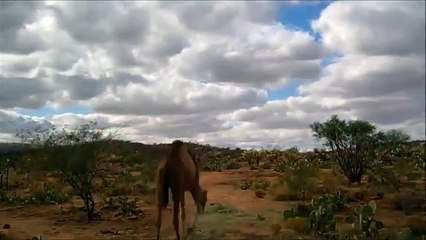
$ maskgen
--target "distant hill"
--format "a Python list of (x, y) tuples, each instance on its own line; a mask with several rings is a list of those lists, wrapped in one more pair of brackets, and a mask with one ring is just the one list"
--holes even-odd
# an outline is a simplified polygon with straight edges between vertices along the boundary
[[(117, 155), (138, 154), (151, 158), (156, 158), (166, 152), (170, 148), (170, 144), (147, 144), (127, 141), (119, 140), (113, 140), (108, 142), (109, 146), (106, 146), (110, 149), (112, 149), (113, 153)], [(238, 149), (224, 148), (216, 147), (208, 145), (204, 145), (193, 143), (188, 143), (189, 148), (193, 149), (197, 154), (202, 155), (208, 152), (213, 152), (211, 151), (219, 152), (226, 155), (237, 156), (244, 150)], [(0, 156), (6, 156), (12, 155), (16, 156), (27, 151), (31, 149), (31, 145), (27, 144), (15, 143), (0, 143)]]
[(27, 151), (31, 146), (27, 144), (17, 143), (1, 143), (0, 141), (0, 154), (11, 153), (18, 153)]
[[(165, 152), (170, 148), (170, 144), (147, 144), (127, 141), (119, 140), (113, 140), (109, 143), (114, 149), (114, 153), (118, 155), (123, 155), (131, 153), (136, 153), (138, 152), (143, 155), (147, 154), (153, 156), (158, 156)], [(194, 143), (188, 143), (189, 147), (197, 153), (201, 155), (210, 152), (219, 152), (225, 155), (238, 156), (244, 151), (238, 148), (233, 149), (231, 148), (225, 148), (217, 147), (209, 145), (205, 145)], [(31, 149), (31, 145), (27, 144), (17, 143), (0, 143), (0, 155), (18, 154), (23, 153)], [(408, 145), (413, 146), (426, 143), (426, 140), (415, 140), (407, 143)]]

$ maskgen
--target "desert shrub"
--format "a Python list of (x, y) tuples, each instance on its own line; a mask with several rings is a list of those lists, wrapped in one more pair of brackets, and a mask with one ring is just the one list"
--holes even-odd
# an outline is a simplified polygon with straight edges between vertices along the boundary
[(211, 151), (203, 155), (202, 154), (201, 161), (204, 163), (202, 169), (206, 171), (217, 171), (221, 172), (225, 169), (227, 170), (236, 169), (240, 168), (240, 165), (238, 161), (238, 158), (231, 155), (224, 154), (220, 152)]
[(253, 181), (251, 180), (244, 180), (244, 181), (240, 183), (240, 189), (242, 190), (246, 190), (251, 189), (252, 185), (253, 185)]
[(143, 159), (139, 153), (137, 152), (136, 152), (129, 154), (125, 155), (121, 161), (121, 162), (127, 166), (134, 166), (138, 164), (142, 164), (144, 163)]
[(273, 200), (276, 201), (293, 201), (300, 200), (300, 194), (290, 191), (285, 183), (278, 182), (271, 185), (270, 191), (273, 197)]
[(125, 183), (119, 182), (121, 183), (116, 183), (112, 184), (107, 187), (105, 187), (103, 191), (103, 195), (111, 197), (111, 196), (115, 196), (128, 195), (132, 194), (132, 190), (131, 186)]
[(250, 165), (250, 170), (258, 170), (259, 168), (257, 166), (253, 165), (251, 167)]
[(207, 160), (203, 165), (203, 168), (201, 168), (205, 171), (216, 171), (221, 172), (224, 168), (224, 163), (221, 161), (217, 159)]
[(410, 150), (410, 158), (414, 165), (418, 170), (426, 171), (426, 143), (422, 143)]
[(68, 200), (68, 196), (55, 187), (50, 186), (46, 186), (45, 188), (37, 191), (27, 196), (20, 196), (15, 193), (9, 195), (4, 191), (0, 189), (0, 203), (3, 203), (13, 205), (41, 204), (60, 204), (65, 202)]
[(403, 158), (392, 158), (392, 166), (385, 166), (381, 164), (375, 164), (374, 167), (368, 177), (369, 181), (368, 187), (370, 191), (376, 194), (392, 193), (400, 191), (401, 187), (408, 187), (412, 188), (415, 187), (415, 181), (421, 177), (421, 173), (417, 170), (415, 165)]
[(320, 174), (320, 177), (321, 183), (318, 188), (318, 192), (315, 192), (321, 194), (332, 192), (334, 192), (339, 191), (344, 181), (344, 176), (340, 175), (331, 174), (327, 173), (323, 173), (325, 174)]
[(137, 178), (137, 180), (134, 184), (134, 189), (135, 189), (140, 193), (144, 194), (145, 193), (153, 193), (153, 190), (151, 186), (150, 188), (150, 183), (153, 183), (155, 180), (156, 166), (156, 162), (152, 161), (148, 161), (141, 164), (140, 174)]
[(250, 167), (254, 167), (255, 165), (259, 166), (260, 162), (260, 158), (261, 158), (260, 154), (261, 154), (259, 151), (255, 150), (247, 150), (243, 152), (241, 156), (243, 160), (247, 161), (247, 162)]
[(68, 200), (68, 196), (62, 192), (56, 187), (49, 185), (47, 185), (41, 190), (34, 192), (30, 197), (34, 203), (45, 203), (58, 204), (66, 202)]
[(315, 178), (318, 177), (318, 169), (305, 161), (299, 161), (291, 165), (286, 167), (285, 173), (282, 178), (282, 179), (286, 184), (290, 192), (296, 193), (301, 195), (301, 199), (304, 200), (308, 192), (313, 190), (314, 186), (316, 185)]
[(292, 218), (298, 217), (300, 216), (304, 217), (308, 217), (311, 211), (311, 206), (304, 204), (298, 204), (300, 203), (292, 205), (287, 211), (286, 209), (283, 213), (283, 216), (285, 220)]
[(274, 149), (272, 150), (271, 150), (267, 152), (265, 157), (266, 161), (270, 164), (274, 164), (278, 159), (282, 157), (282, 152), (280, 150)]
[(123, 182), (129, 184), (136, 182), (138, 179), (137, 177), (132, 175), (128, 170), (122, 170), (118, 175), (116, 179), (117, 182)]
[(244, 180), (244, 181), (240, 183), (240, 188), (243, 190), (251, 189), (252, 190), (266, 190), (271, 186), (271, 182), (269, 181), (258, 181), (248, 180)]
[(409, 228), (403, 228), (405, 229), (401, 229), (403, 230), (397, 234), (396, 239), (399, 240), (412, 240), (416, 239), (416, 238), (411, 229)]
[(36, 157), (38, 166), (37, 169), (52, 171), (57, 173), (61, 181), (65, 182), (72, 187), (74, 193), (83, 200), (88, 221), (93, 220), (95, 215), (95, 207), (94, 194), (98, 189), (94, 180), (99, 178), (103, 178), (107, 170), (108, 151), (112, 148), (108, 145), (110, 138), (105, 136), (103, 131), (96, 128), (96, 122), (91, 122), (88, 124), (84, 124), (72, 130), (63, 129), (59, 131), (55, 127), (44, 129), (36, 129), (22, 132), (18, 134), (23, 143), (30, 143), (37, 147), (32, 151), (32, 155)]
[(356, 207), (355, 209), (351, 209), (351, 214), (345, 218), (346, 222), (352, 224), (353, 228), (357, 234), (361, 234), (368, 239), (381, 239), (380, 232), (383, 227), (383, 223), (373, 218), (376, 213), (377, 206), (374, 201), (370, 201), (367, 205), (363, 206)]
[(114, 216), (126, 217), (130, 217), (137, 216), (140, 212), (137, 207), (136, 203), (137, 205), (138, 198), (130, 199), (126, 196), (119, 196), (117, 197), (111, 197), (104, 199), (104, 204), (103, 209), (114, 210), (115, 212)]
[(238, 161), (228, 159), (225, 163), (224, 169), (229, 170), (235, 169), (239, 169), (240, 167), (240, 163), (239, 165)]
[(259, 214), (257, 214), (256, 219), (259, 221), (265, 221), (265, 217), (263, 215)]
[(294, 217), (296, 218), (291, 218), (286, 221), (286, 225), (297, 233), (302, 234), (306, 234), (310, 232), (310, 228), (308, 218), (304, 217)]
[(270, 187), (271, 183), (270, 181), (258, 181), (256, 182), (252, 182), (251, 186), (249, 187), (253, 190), (266, 190)]
[(238, 213), (238, 211), (235, 207), (223, 205), (221, 204), (212, 204), (214, 205), (210, 205), (206, 210), (206, 213), (214, 213), (227, 214), (231, 214)]
[(423, 194), (419, 194), (411, 193), (412, 194), (407, 194), (401, 195), (403, 194), (398, 194), (395, 199), (396, 206), (396, 210), (402, 210), (407, 215), (409, 215), (416, 212), (423, 211), (425, 208), (425, 199)]
[(267, 162), (264, 163), (260, 165), (262, 166), (259, 166), (263, 169), (271, 169), (272, 168), (272, 164)]
[(298, 166), (301, 159), (300, 155), (297, 148), (294, 147), (289, 149), (282, 152), (282, 157), (276, 160), (274, 166), (274, 170), (278, 172), (285, 172)]
[(142, 182), (138, 182), (133, 185), (133, 191), (137, 192), (135, 193), (148, 194), (155, 193), (155, 188), (146, 183)]
[(287, 163), (286, 162), (284, 159), (279, 159), (277, 160), (276, 160), (274, 165), (273, 167), (274, 171), (279, 172), (284, 172), (287, 167)]

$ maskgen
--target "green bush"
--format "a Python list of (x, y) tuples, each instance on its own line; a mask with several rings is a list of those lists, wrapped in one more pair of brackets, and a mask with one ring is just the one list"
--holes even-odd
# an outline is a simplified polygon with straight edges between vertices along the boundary
[(202, 169), (206, 171), (216, 171), (220, 172), (223, 171), (224, 167), (224, 163), (221, 161), (217, 159), (213, 159), (208, 161), (207, 161), (203, 164), (203, 168)]
[(65, 202), (68, 200), (68, 196), (54, 187), (50, 186), (47, 186), (43, 189), (35, 192), (30, 195), (26, 196), (19, 196), (15, 193), (9, 195), (4, 191), (0, 189), (0, 203), (15, 205), (39, 204), (60, 204)]
[(230, 160), (226, 161), (224, 168), (224, 169), (229, 170), (238, 169), (240, 168), (240, 164), (235, 160), (232, 160), (228, 159)]
[(227, 206), (220, 204), (212, 204), (214, 205), (210, 205), (206, 210), (206, 213), (214, 213), (227, 214), (231, 214), (238, 213), (238, 210), (232, 206)]
[(300, 217), (300, 216), (305, 217), (309, 216), (310, 212), (311, 212), (311, 208), (309, 205), (301, 204), (293, 204), (289, 209), (284, 211), (283, 214), (284, 219), (286, 220), (291, 218)]
[(318, 177), (318, 169), (314, 166), (310, 165), (307, 161), (299, 161), (285, 167), (286, 174), (283, 175), (282, 179), (286, 184), (288, 188), (289, 192), (300, 194), (302, 200), (305, 200), (307, 193), (311, 192), (316, 185), (315, 178)]
[(412, 188), (415, 187), (415, 181), (421, 177), (421, 173), (417, 170), (415, 165), (411, 162), (404, 158), (398, 157), (391, 160), (392, 166), (383, 166), (383, 164), (375, 164), (374, 167), (368, 177), (369, 181), (369, 185), (368, 186), (369, 190), (376, 194), (380, 194), (389, 193), (399, 192), (402, 187), (408, 187)]
[(33, 202), (36, 203), (45, 203), (58, 204), (66, 202), (68, 200), (68, 196), (55, 187), (47, 185), (44, 189), (43, 189), (34, 193), (30, 196)]
[(253, 182), (250, 188), (253, 190), (266, 190), (270, 187), (271, 183), (270, 181), (261, 181), (257, 182)]
[(115, 212), (114, 216), (127, 217), (137, 216), (140, 212), (138, 209), (136, 204), (138, 200), (137, 198), (131, 199), (130, 199), (126, 196), (120, 196), (116, 197), (111, 197), (104, 199), (104, 205), (103, 209), (115, 210)]
[(264, 163), (259, 166), (263, 169), (271, 169), (272, 168), (272, 164), (267, 162)]

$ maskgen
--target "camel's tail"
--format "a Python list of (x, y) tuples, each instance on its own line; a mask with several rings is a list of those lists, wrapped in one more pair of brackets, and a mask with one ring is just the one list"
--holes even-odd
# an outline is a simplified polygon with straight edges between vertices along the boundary
[(169, 200), (169, 187), (168, 182), (166, 178), (165, 169), (164, 167), (160, 167), (158, 170), (157, 181), (157, 201), (159, 201), (158, 204), (165, 208), (166, 207), (167, 207)]

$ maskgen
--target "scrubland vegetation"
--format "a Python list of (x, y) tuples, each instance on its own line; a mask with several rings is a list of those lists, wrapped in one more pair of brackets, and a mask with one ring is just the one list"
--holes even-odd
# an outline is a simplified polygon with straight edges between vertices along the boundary
[[(371, 240), (392, 239), (425, 239), (425, 142), (411, 141), (405, 133), (395, 130), (379, 131), (371, 123), (364, 121), (344, 121), (333, 115), (328, 121), (310, 124), (310, 128), (316, 138), (324, 143), (324, 148), (308, 152), (300, 152), (297, 147), (281, 150), (254, 150), (226, 149), (194, 144), (188, 144), (200, 157), (202, 164), (201, 184), (209, 191), (207, 211), (200, 218), (200, 230), (191, 235), (190, 239), (206, 239), (235, 238), (252, 239), (256, 236), (261, 236), (265, 239), (367, 239)], [(70, 236), (92, 238), (98, 237), (112, 239), (124, 236), (128, 239), (154, 236), (155, 185), (154, 180), (155, 169), (158, 161), (168, 149), (168, 145), (147, 145), (114, 140), (96, 127), (93, 122), (73, 130), (39, 129), (18, 132), (23, 144), (2, 150), (0, 157), (1, 185), (0, 194), (0, 223), (3, 227), (0, 237), (11, 239), (23, 239), (37, 235), (47, 239)], [(41, 222), (47, 221), (45, 228), (34, 226), (26, 232), (14, 232), (14, 228), (19, 228), (23, 218)], [(52, 225), (56, 226), (54, 230), (48, 229)], [(171, 219), (164, 217), (163, 222)]]

